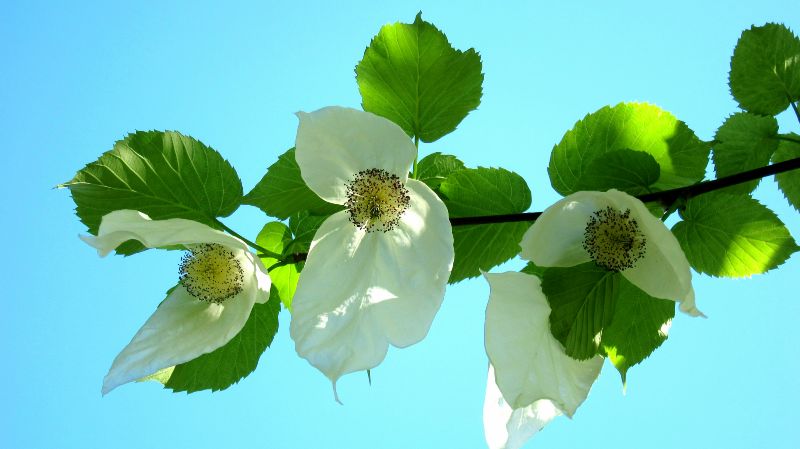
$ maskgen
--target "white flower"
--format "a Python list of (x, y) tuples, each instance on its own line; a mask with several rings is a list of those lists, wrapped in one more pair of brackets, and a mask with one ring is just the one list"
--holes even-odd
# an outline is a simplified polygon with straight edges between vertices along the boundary
[(225, 345), (241, 330), (248, 318), (255, 303), (263, 303), (268, 300), (271, 281), (264, 267), (241, 240), (197, 222), (183, 219), (152, 220), (140, 211), (118, 210), (103, 216), (97, 236), (80, 236), (84, 241), (98, 250), (98, 254), (103, 257), (124, 242), (133, 239), (150, 248), (184, 244), (189, 251), (180, 265), (180, 281), (114, 361), (103, 382), (102, 393), (106, 394), (120, 385), (152, 374), (162, 369), (192, 360)]
[(454, 258), (453, 239), (447, 209), (434, 192), (423, 183), (407, 177), (418, 150), (400, 127), (388, 120), (370, 113), (341, 107), (329, 107), (310, 113), (298, 113), (299, 123), (296, 141), (296, 158), (303, 179), (314, 192), (328, 202), (344, 205), (346, 209), (331, 216), (321, 225), (314, 238), (294, 295), (290, 333), (298, 354), (320, 370), (332, 381), (335, 393), (337, 379), (347, 373), (374, 368), (384, 359), (389, 345), (406, 347), (424, 338), (441, 303)]
[(680, 302), (680, 309), (691, 316), (704, 316), (696, 307), (689, 264), (677, 240), (663, 222), (652, 215), (641, 201), (625, 193), (615, 190), (605, 192), (583, 191), (567, 196), (546, 209), (525, 234), (520, 244), (522, 258), (529, 260), (542, 267), (569, 267), (593, 260), (599, 265), (611, 270), (620, 272), (629, 281), (651, 296)]
[(583, 361), (576, 360), (566, 355), (562, 345), (551, 335), (549, 322), (550, 306), (542, 291), (539, 278), (524, 273), (511, 272), (499, 274), (484, 274), (492, 289), (486, 311), (485, 334), (485, 345), (490, 365), (484, 409), (484, 426), (487, 443), (491, 449), (513, 449), (521, 447), (527, 440), (553, 419), (562, 414), (572, 417), (578, 407), (585, 399), (603, 364), (603, 358), (599, 356)]

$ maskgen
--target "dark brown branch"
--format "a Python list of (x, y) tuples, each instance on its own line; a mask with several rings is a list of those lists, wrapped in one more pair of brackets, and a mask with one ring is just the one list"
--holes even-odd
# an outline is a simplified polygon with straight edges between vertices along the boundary
[(543, 212), (525, 212), (527, 213), (506, 214), (486, 216), (464, 217), (454, 217), (450, 218), (451, 225), (454, 226), (501, 223), (514, 222), (531, 222), (536, 220)]
[(659, 202), (663, 205), (668, 207), (680, 198), (686, 199), (716, 190), (754, 180), (800, 168), (800, 158), (797, 158), (773, 164), (713, 180), (701, 182), (696, 184), (680, 188), (646, 194), (637, 196), (637, 198), (644, 202)]
[[(727, 187), (800, 168), (800, 157), (782, 162), (717, 179), (703, 182), (684, 187), (663, 191), (650, 193), (637, 196), (638, 199), (644, 202), (659, 202), (668, 209), (680, 199), (686, 200), (692, 197)], [(493, 215), (489, 216), (463, 217), (450, 218), (451, 225), (456, 226), (519, 222), (534, 222), (543, 212), (528, 212), (526, 213)], [(287, 264), (296, 263), (306, 259), (307, 253), (296, 253), (287, 255), (287, 258), (273, 265), (270, 270)]]
[[(716, 179), (702, 182), (688, 186), (674, 189), (640, 195), (636, 197), (644, 202), (658, 202), (668, 208), (679, 199), (685, 200), (698, 195), (738, 184), (800, 168), (800, 157), (790, 160)], [(513, 222), (533, 222), (540, 216), (542, 212), (529, 212), (527, 213), (510, 214), (470, 217), (459, 217), (450, 219), (451, 225), (456, 226)]]

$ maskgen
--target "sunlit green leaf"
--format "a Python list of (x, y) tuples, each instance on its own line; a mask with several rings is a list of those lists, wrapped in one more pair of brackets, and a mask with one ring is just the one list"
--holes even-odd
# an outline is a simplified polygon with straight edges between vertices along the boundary
[[(796, 210), (800, 211), (800, 170), (793, 170), (774, 176), (777, 182), (779, 187), (788, 201), (793, 205)], [(780, 141), (779, 145), (772, 158), (773, 163), (777, 163), (796, 158), (800, 158), (800, 135), (792, 133), (789, 136), (797, 140), (797, 142), (786, 141), (784, 140)]]
[(276, 162), (268, 168), (267, 172), (257, 184), (244, 198), (242, 202), (246, 204), (256, 206), (267, 214), (280, 219), (287, 219), (293, 214), (306, 210), (318, 215), (326, 215), (342, 209), (342, 206), (326, 202), (317, 195), (306, 185), (301, 176), (300, 169), (295, 159), (295, 149), (292, 148), (280, 156)]
[(419, 13), (412, 24), (398, 23), (385, 25), (373, 39), (356, 68), (357, 80), (364, 110), (386, 117), (399, 125), (411, 136), (416, 136), (424, 142), (432, 142), (453, 131), (469, 112), (475, 109), (480, 103), (483, 77), (480, 55), (473, 49), (462, 51), (453, 48), (443, 33), (431, 24), (422, 20)]
[[(262, 262), (266, 268), (270, 269), (269, 273), (273, 286), (276, 290), (281, 301), (287, 309), (291, 309), (292, 300), (299, 277), (297, 266), (293, 263), (272, 267), (280, 262), (276, 259), (268, 257), (261, 257)], [(290, 245), (293, 239), (292, 234), (288, 226), (280, 222), (270, 222), (265, 225), (259, 233), (256, 239), (256, 243), (260, 246), (268, 250), (278, 254), (284, 254), (285, 249)]]
[(328, 216), (312, 215), (308, 211), (304, 211), (291, 216), (289, 222), (289, 227), (292, 232), (294, 239), (288, 248), (286, 252), (297, 253), (304, 253), (308, 252), (316, 232)]
[[(138, 131), (115, 143), (113, 149), (103, 154), (98, 160), (87, 165), (77, 173), (73, 179), (59, 186), (69, 188), (76, 205), (76, 213), (92, 234), (97, 234), (102, 216), (115, 210), (128, 209), (140, 211), (155, 219), (183, 218), (193, 220), (216, 227), (215, 218), (229, 215), (237, 209), (242, 199), (242, 186), (236, 171), (218, 152), (195, 139), (173, 131)], [(145, 249), (140, 243), (127, 242), (116, 251), (121, 254), (129, 254)]]
[(655, 298), (647, 294), (628, 281), (624, 276), (620, 276), (619, 283), (619, 289), (613, 318), (610, 324), (604, 328), (600, 345), (607, 356), (620, 373), (624, 384), (628, 369), (644, 360), (667, 339), (668, 331), (675, 313), (675, 302), (670, 300)]
[[(483, 216), (488, 215), (518, 213), (526, 211), (531, 203), (531, 193), (524, 179), (515, 173), (501, 168), (478, 168), (454, 171), (442, 182), (439, 189), (451, 217)], [(449, 282), (454, 283), (480, 274), (480, 270), (486, 271), (515, 256), (520, 251), (519, 242), (531, 223), (526, 222), (481, 225), (453, 226), (455, 260)]]
[(597, 158), (607, 153), (622, 150), (633, 150), (650, 154), (660, 167), (660, 177), (652, 186), (652, 190), (663, 190), (693, 184), (703, 179), (710, 149), (708, 144), (702, 141), (683, 122), (678, 120), (671, 114), (653, 105), (641, 103), (621, 103), (613, 107), (605, 107), (586, 116), (564, 135), (560, 143), (553, 148), (548, 169), (552, 187), (564, 196), (581, 190), (584, 175), (597, 176), (591, 173), (590, 168)]
[(673, 231), (693, 268), (699, 272), (715, 276), (734, 277), (744, 277), (765, 272), (778, 266), (787, 260), (798, 248), (794, 240), (783, 223), (772, 211), (749, 196), (713, 192), (690, 199), (681, 214), (683, 220), (673, 227)]
[(581, 360), (588, 359), (597, 354), (603, 329), (611, 323), (614, 316), (621, 274), (615, 272), (611, 272), (599, 267), (592, 262), (570, 267), (553, 267), (545, 269), (542, 275), (542, 289), (547, 298), (551, 308), (550, 321), (551, 331), (554, 337), (564, 345), (566, 354), (573, 358)]
[(437, 190), (445, 178), (453, 172), (465, 168), (464, 163), (454, 156), (435, 152), (425, 157), (419, 161), (417, 169), (417, 179), (423, 182), (433, 190)]
[[(745, 112), (741, 112), (730, 116), (717, 131), (715, 138), (716, 142), (713, 151), (713, 157), (717, 178), (731, 175), (767, 165), (778, 144), (776, 137), (778, 132), (778, 125), (776, 119), (770, 116), (762, 116)], [(756, 180), (726, 188), (726, 193), (742, 193), (746, 194), (752, 192), (760, 181)]]
[(787, 28), (781, 24), (768, 23), (762, 26), (755, 26), (743, 32), (732, 55), (729, 82), (732, 94), (742, 108), (754, 113), (766, 115), (775, 115), (786, 109), (791, 101), (800, 100), (800, 40)]
[(212, 352), (201, 356), (193, 360), (176, 366), (164, 386), (176, 392), (185, 391), (189, 393), (204, 390), (223, 390), (234, 384), (255, 370), (262, 354), (270, 345), (278, 329), (278, 317), (280, 310), (280, 301), (276, 296), (276, 291), (273, 287), (268, 303), (255, 304), (247, 321), (241, 331), (225, 345)]
[(660, 173), (660, 168), (653, 156), (646, 152), (623, 149), (604, 153), (598, 156), (591, 162), (583, 173), (578, 184), (578, 190), (606, 191), (610, 189), (617, 189), (633, 195), (637, 195), (650, 192), (650, 187), (658, 181)]
[(136, 380), (136, 382), (154, 381), (159, 383), (164, 384), (168, 381), (174, 370), (176, 366), (170, 366), (154, 373)]
[(588, 359), (599, 353), (606, 355), (619, 371), (624, 384), (628, 369), (648, 357), (667, 337), (667, 332), (675, 311), (675, 302), (651, 297), (632, 284), (621, 273), (608, 271), (591, 262), (571, 267), (557, 267), (541, 268), (529, 265), (522, 271), (527, 272), (535, 271), (542, 278), (542, 288), (552, 309), (550, 317), (551, 332), (565, 347), (566, 353), (575, 359)]

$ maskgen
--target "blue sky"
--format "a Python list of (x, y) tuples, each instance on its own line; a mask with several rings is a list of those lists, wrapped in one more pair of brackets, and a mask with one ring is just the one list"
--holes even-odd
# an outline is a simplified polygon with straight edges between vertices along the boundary
[[(800, 32), (800, 7), (796, 1), (761, 1), (644, 3), (640, 2), (347, 2), (246, 3), (162, 2), (111, 3), (13, 2), (4, 5), (0, 20), (0, 133), (3, 143), (0, 160), (7, 186), (2, 190), (4, 310), (0, 315), (0, 359), (6, 364), (0, 390), (0, 446), (12, 448), (119, 448), (174, 447), (371, 448), (484, 447), (481, 419), (487, 360), (483, 348), (483, 316), (489, 287), (477, 278), (451, 287), (427, 339), (409, 349), (391, 350), (385, 362), (373, 371), (371, 387), (362, 373), (345, 376), (338, 387), (344, 406), (334, 403), (328, 380), (295, 354), (288, 333), (288, 313), (281, 313), (281, 330), (254, 374), (222, 393), (174, 394), (153, 383), (125, 385), (102, 399), (99, 386), (111, 362), (175, 282), (180, 254), (152, 251), (130, 258), (100, 258), (76, 236), (85, 231), (74, 215), (68, 192), (53, 189), (132, 130), (173, 129), (193, 136), (220, 151), (236, 167), (247, 191), (294, 141), (296, 112), (331, 105), (360, 106), (353, 69), (371, 38), (385, 22), (412, 21), (417, 10), (446, 33), (455, 47), (480, 51), (485, 75), (483, 101), (453, 134), (421, 148), (421, 156), (437, 150), (457, 155), (470, 166), (500, 166), (515, 170), (527, 180), (533, 193), (533, 210), (541, 210), (558, 199), (545, 174), (551, 148), (578, 119), (604, 105), (627, 101), (651, 101), (682, 119), (703, 139), (710, 139), (725, 117), (738, 110), (726, 87), (729, 58), (742, 29), (776, 20)], [(526, 447), (791, 448), (800, 440), (796, 405), (800, 400), (800, 352), (795, 331), (800, 315), (795, 282), (799, 267), (797, 254), (775, 272), (740, 281), (694, 276), (698, 304), (709, 319), (676, 318), (668, 341), (652, 357), (629, 372), (627, 394), (623, 395), (618, 376), (609, 364), (573, 420), (558, 419)], [(782, 218), (796, 238), (800, 235), (800, 220), (769, 179), (755, 193)], [(266, 219), (256, 208), (244, 207), (224, 222), (253, 238)], [(800, 131), (796, 118), (786, 113), (778, 117), (783, 132)]]

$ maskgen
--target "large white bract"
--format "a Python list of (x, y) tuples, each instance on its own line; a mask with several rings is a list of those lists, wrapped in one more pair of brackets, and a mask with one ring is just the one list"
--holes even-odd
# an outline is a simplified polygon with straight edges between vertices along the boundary
[(487, 443), (491, 449), (516, 449), (553, 419), (562, 414), (571, 417), (587, 396), (602, 367), (603, 358), (599, 356), (583, 361), (576, 360), (566, 355), (562, 345), (551, 335), (549, 321), (551, 309), (537, 277), (523, 273), (510, 272), (498, 274), (484, 274), (490, 285), (490, 295), (486, 311), (485, 332), (485, 346), (490, 365), (484, 408), (484, 426)]
[(525, 234), (521, 242), (521, 257), (543, 267), (568, 267), (595, 260), (599, 265), (608, 264), (621, 273), (626, 279), (651, 296), (680, 302), (680, 310), (692, 316), (704, 316), (695, 305), (695, 297), (691, 282), (690, 266), (676, 238), (662, 221), (652, 215), (643, 203), (634, 197), (616, 190), (604, 192), (584, 191), (575, 193), (564, 198), (546, 209)]
[(299, 123), (296, 141), (296, 158), (303, 179), (315, 193), (328, 202), (344, 205), (346, 209), (329, 217), (316, 232), (293, 299), (290, 333), (298, 354), (324, 373), (334, 384), (343, 374), (374, 368), (384, 359), (389, 346), (406, 347), (424, 338), (441, 303), (454, 258), (453, 239), (446, 206), (425, 183), (407, 177), (418, 150), (400, 127), (388, 120), (370, 113), (341, 107), (327, 107), (311, 113), (298, 113)]
[(190, 251), (181, 267), (181, 280), (116, 358), (104, 380), (102, 391), (103, 395), (123, 384), (152, 374), (162, 369), (192, 360), (224, 345), (237, 335), (248, 319), (255, 303), (265, 303), (269, 298), (271, 282), (265, 268), (241, 240), (197, 222), (183, 219), (152, 220), (140, 211), (120, 210), (104, 215), (97, 236), (80, 236), (84, 241), (97, 249), (99, 255), (103, 257), (127, 240), (136, 240), (149, 248), (183, 245)]

